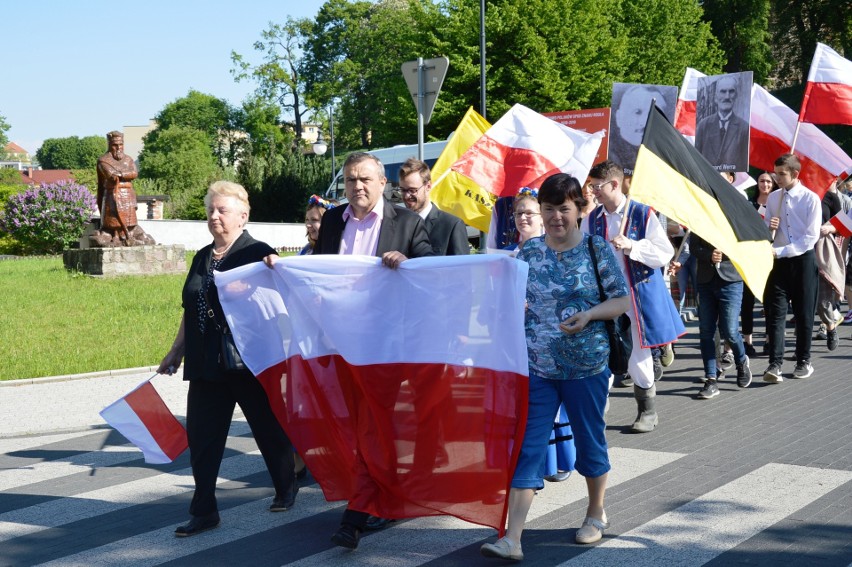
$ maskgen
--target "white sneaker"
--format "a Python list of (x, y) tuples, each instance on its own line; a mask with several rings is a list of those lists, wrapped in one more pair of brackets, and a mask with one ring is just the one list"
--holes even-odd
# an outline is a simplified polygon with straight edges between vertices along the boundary
[(480, 549), (481, 554), (486, 557), (492, 557), (516, 561), (520, 561), (524, 558), (521, 545), (513, 543), (504, 537), (497, 540), (494, 544), (488, 543), (483, 544)]

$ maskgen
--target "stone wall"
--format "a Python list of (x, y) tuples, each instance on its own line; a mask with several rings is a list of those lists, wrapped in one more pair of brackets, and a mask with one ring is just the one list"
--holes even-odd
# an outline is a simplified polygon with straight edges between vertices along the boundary
[(185, 274), (187, 269), (185, 247), (179, 244), (172, 245), (160, 245), (125, 247), (70, 249), (63, 251), (63, 264), (68, 271), (77, 271), (88, 275), (109, 277), (131, 275), (163, 274), (176, 273)]

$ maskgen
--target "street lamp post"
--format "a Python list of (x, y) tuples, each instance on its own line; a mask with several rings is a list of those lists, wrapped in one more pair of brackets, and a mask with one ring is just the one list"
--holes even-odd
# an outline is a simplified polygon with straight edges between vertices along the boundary
[(331, 155), (331, 170), (332, 182), (336, 175), (335, 149), (334, 142), (333, 112), (333, 105), (329, 105), (330, 131)]

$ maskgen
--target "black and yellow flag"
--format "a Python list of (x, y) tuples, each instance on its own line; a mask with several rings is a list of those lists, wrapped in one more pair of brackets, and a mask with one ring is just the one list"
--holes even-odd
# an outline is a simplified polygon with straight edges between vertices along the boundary
[(728, 256), (756, 297), (762, 298), (766, 282), (773, 264), (769, 230), (751, 203), (720, 175), (702, 155), (668, 122), (663, 114), (655, 107), (649, 114), (630, 189), (630, 197), (651, 206), (669, 218), (683, 225)]

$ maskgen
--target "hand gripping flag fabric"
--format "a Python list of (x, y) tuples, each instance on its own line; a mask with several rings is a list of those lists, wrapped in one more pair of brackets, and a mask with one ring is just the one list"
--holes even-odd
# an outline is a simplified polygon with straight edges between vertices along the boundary
[(410, 259), (394, 270), (382, 266), (378, 257), (332, 256), (283, 257), (272, 270), (259, 263), (215, 274), (220, 300), (243, 359), (265, 388), (275, 413), (329, 501), (347, 500), (351, 508), (387, 518), (448, 515), (501, 530), (506, 518), (505, 501), (527, 419), (528, 365), (523, 321), (527, 266), (513, 259), (489, 255)]
[(452, 165), (452, 169), (467, 177), (497, 197), (514, 196), (521, 187), (538, 188), (547, 177), (560, 172), (569, 173), (584, 183), (603, 137), (602, 131), (590, 134), (569, 128), (522, 105), (516, 104), (502, 117)]
[[(752, 91), (752, 99), (750, 133), (750, 164), (765, 171), (774, 171), (774, 161), (780, 156), (790, 152), (797, 126), (797, 117), (795, 112), (758, 85), (754, 85)], [(794, 152), (800, 159), (802, 167), (799, 177), (800, 181), (822, 198), (832, 182), (852, 166), (852, 160), (833, 140), (812, 124), (802, 123), (799, 127), (799, 131)]]
[(818, 42), (810, 69), (798, 121), (816, 124), (837, 124), (852, 125), (852, 61), (846, 59), (825, 44)]
[(488, 232), (492, 206), (495, 197), (468, 178), (452, 170), (450, 166), (491, 127), (490, 123), (471, 107), (468, 110), (433, 167), (432, 168), (432, 190), (430, 194), (432, 202), (442, 210), (458, 217), (466, 224), (484, 232)]
[(692, 68), (687, 67), (683, 82), (678, 96), (675, 111), (674, 125), (676, 129), (693, 143), (695, 138), (696, 116), (698, 93), (698, 79), (706, 76), (705, 74)]
[(841, 211), (830, 219), (830, 223), (835, 227), (838, 235), (847, 238), (852, 237), (852, 219), (847, 212)]
[(123, 397), (110, 405), (99, 413), (103, 419), (142, 451), (146, 463), (155, 464), (170, 463), (182, 453), (188, 446), (186, 431), (183, 426), (173, 415), (148, 379), (139, 385)]
[(630, 197), (651, 206), (669, 218), (688, 228), (728, 256), (756, 297), (763, 297), (764, 288), (773, 263), (769, 232), (763, 220), (747, 199), (742, 196), (733, 185), (725, 181), (703, 156), (669, 124), (664, 115), (656, 108), (649, 115), (630, 190)]

